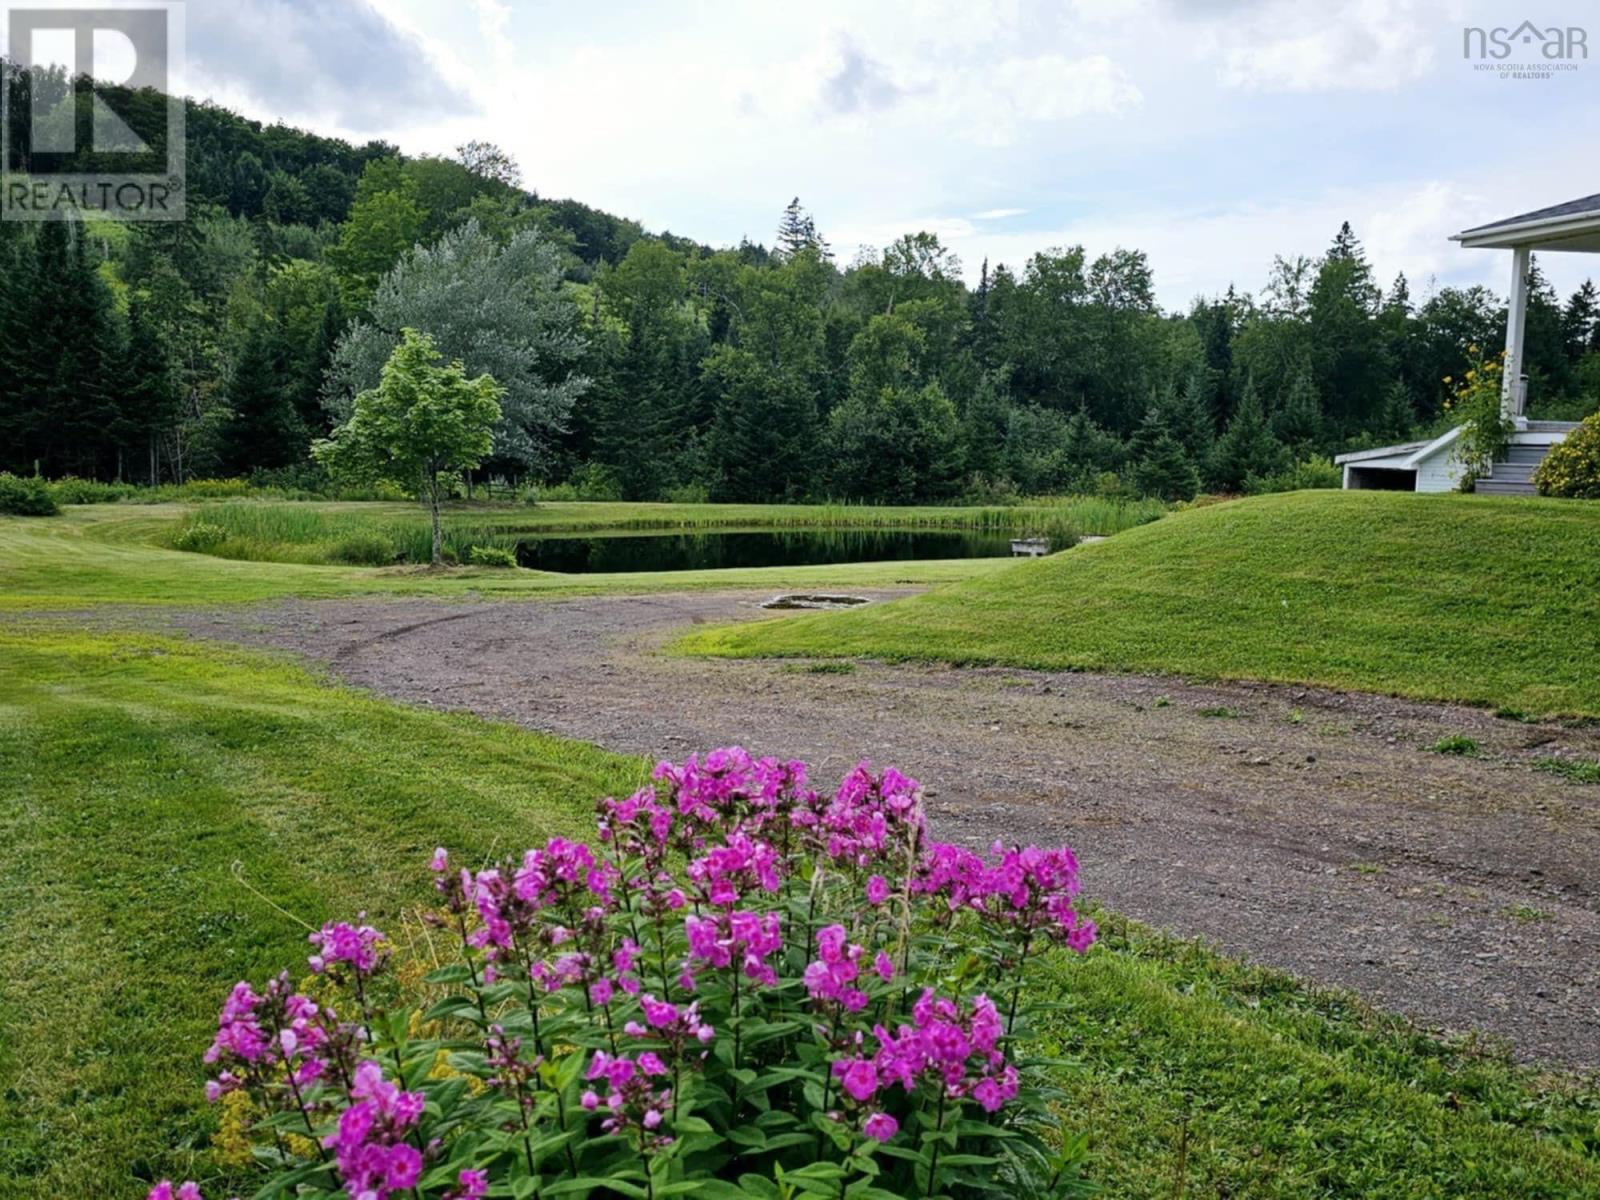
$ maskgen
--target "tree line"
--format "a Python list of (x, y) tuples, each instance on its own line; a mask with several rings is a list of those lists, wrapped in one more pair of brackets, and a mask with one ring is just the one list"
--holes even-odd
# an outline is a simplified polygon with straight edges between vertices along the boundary
[[(771, 243), (714, 249), (523, 188), (517, 164), (491, 144), (469, 142), (454, 158), (406, 156), (382, 142), (359, 146), (190, 104), (186, 221), (0, 223), (0, 470), (151, 482), (226, 474), (314, 479), (313, 445), (348, 416), (354, 395), (373, 386), (406, 327), (427, 333), (447, 358), (500, 383), (502, 415), (480, 476), (568, 485), (579, 495), (748, 501), (830, 498), (897, 501), (1119, 488), (1171, 498), (1247, 487), (1338, 449), (1415, 437), (1446, 424), (1446, 382), (1503, 341), (1504, 302), (1483, 287), (1413, 289), (1403, 275), (1382, 286), (1348, 224), (1319, 258), (1276, 258), (1263, 291), (1196, 298), (1182, 313), (1159, 308), (1146, 255), (1124, 248), (1091, 259), (1080, 246), (1043, 250), (1017, 266), (983, 263), (974, 286), (935, 234), (914, 232), (843, 265), (797, 198), (783, 212)], [(1563, 301), (1533, 269), (1526, 347), (1532, 412), (1575, 418), (1600, 405), (1600, 300), (1589, 282)]]

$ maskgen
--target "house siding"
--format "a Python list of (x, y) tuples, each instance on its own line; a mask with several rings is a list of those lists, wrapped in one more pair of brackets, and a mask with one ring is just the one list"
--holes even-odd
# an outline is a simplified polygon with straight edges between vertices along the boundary
[(1454, 491), (1459, 484), (1463, 472), (1453, 444), (1442, 447), (1416, 465), (1416, 492), (1437, 492)]

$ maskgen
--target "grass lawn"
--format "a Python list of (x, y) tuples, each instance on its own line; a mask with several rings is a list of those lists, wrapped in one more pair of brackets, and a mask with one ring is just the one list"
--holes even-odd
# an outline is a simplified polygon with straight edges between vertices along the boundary
[[(92, 604), (238, 603), (293, 597), (322, 598), (369, 594), (550, 598), (591, 594), (725, 588), (772, 590), (928, 585), (970, 578), (1010, 567), (1010, 559), (971, 559), (597, 575), (569, 575), (515, 569), (455, 568), (439, 572), (410, 567), (378, 568), (227, 559), (169, 549), (160, 543), (195, 506), (176, 504), (76, 506), (53, 518), (0, 517), (0, 610), (80, 608)], [(684, 506), (583, 504), (540, 506), (538, 519), (591, 529), (583, 524), (638, 519), (637, 509), (675, 510)], [(352, 511), (360, 521), (416, 515), (414, 505), (305, 504), (312, 521)]]
[[(643, 763), (488, 721), (402, 707), (338, 687), (276, 657), (184, 641), (14, 621), (0, 627), (0, 835), (7, 850), (0, 897), (0, 1197), (141, 1197), (141, 1180), (193, 1174), (230, 1196), (210, 1149), (216, 1117), (201, 1101), (202, 1051), (228, 985), (299, 961), (306, 951), (302, 925), (365, 906), (380, 926), (427, 897), (427, 851), (441, 842), (471, 858), (581, 827), (594, 797), (632, 785)], [(1600, 1194), (1600, 1096), (1448, 1049), (1340, 998), (1306, 991), (1279, 975), (1230, 964), (1195, 946), (1148, 936), (1108, 918), (1111, 936), (1085, 959), (1046, 967), (1038, 983), (1066, 1002), (1048, 1034), (1072, 1096), (1064, 1122), (1091, 1135), (1097, 1176), (1109, 1197), (1174, 1197), (1246, 1197), (1569, 1197)]]
[(741, 656), (782, 655), (919, 659), (1060, 669), (1114, 670), (1304, 683), (1509, 707), (1532, 713), (1600, 716), (1600, 503), (1449, 495), (1320, 491), (1258, 497), (1177, 513), (1110, 539), (887, 605), (694, 632), (680, 645), (695, 652)]

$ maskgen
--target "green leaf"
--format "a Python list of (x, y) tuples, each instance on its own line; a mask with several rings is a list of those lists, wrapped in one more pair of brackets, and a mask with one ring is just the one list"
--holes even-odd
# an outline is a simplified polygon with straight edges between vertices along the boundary
[(614, 1176), (606, 1177), (581, 1176), (576, 1178), (563, 1180), (546, 1185), (543, 1191), (544, 1196), (566, 1195), (576, 1193), (585, 1193), (599, 1189), (608, 1189), (639, 1200), (647, 1200), (648, 1191), (642, 1186)]
[(773, 1180), (764, 1176), (747, 1173), (740, 1176), (738, 1186), (741, 1190), (740, 1195), (747, 1197), (756, 1197), (760, 1200), (778, 1200), (781, 1191)]

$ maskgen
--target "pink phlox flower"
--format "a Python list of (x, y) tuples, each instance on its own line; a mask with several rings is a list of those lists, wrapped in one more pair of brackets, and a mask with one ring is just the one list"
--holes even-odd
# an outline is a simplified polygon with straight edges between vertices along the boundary
[(883, 1112), (877, 1112), (869, 1116), (862, 1126), (864, 1135), (881, 1143), (886, 1142), (895, 1136), (899, 1129), (899, 1122), (892, 1116)]
[(353, 925), (347, 922), (325, 923), (322, 929), (309, 935), (308, 940), (319, 948), (319, 953), (309, 960), (313, 972), (320, 972), (333, 962), (346, 964), (362, 975), (370, 974), (378, 965), (383, 934), (368, 924)]

